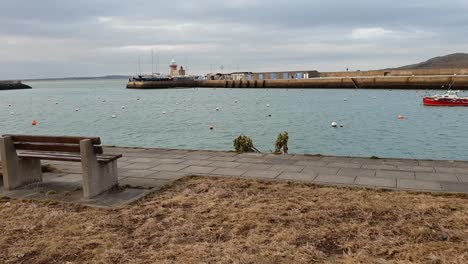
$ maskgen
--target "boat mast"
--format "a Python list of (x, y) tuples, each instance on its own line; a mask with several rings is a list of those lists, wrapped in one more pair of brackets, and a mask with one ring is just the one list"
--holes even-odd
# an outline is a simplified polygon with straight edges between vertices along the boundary
[(138, 70), (140, 76), (141, 74), (141, 69), (140, 56), (138, 58)]
[(154, 76), (154, 52), (152, 48), (151, 50), (152, 64), (152, 76)]

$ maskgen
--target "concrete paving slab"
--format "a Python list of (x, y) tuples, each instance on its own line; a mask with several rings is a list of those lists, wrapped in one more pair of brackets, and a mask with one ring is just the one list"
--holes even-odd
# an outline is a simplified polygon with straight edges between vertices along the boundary
[(266, 153), (257, 153), (251, 152), (253, 153), (240, 153), (236, 156), (239, 158), (261, 158), (267, 155)]
[(173, 181), (171, 180), (154, 179), (150, 178), (138, 178), (128, 177), (122, 180), (121, 180), (119, 184), (123, 186), (127, 185), (133, 187), (148, 187), (150, 188), (161, 187), (165, 185), (169, 184)]
[(344, 157), (327, 156), (323, 156), (320, 160), (326, 162), (345, 162), (343, 161), (348, 160), (348, 158)]
[(419, 160), (418, 162), (419, 166), (423, 166), (434, 167), (436, 166), (441, 167), (452, 167), (455, 165), (455, 161), (439, 160)]
[(143, 178), (155, 179), (166, 180), (170, 180), (174, 181), (190, 175), (192, 174), (190, 173), (178, 172), (160, 171), (161, 172), (156, 172), (145, 177)]
[(233, 176), (240, 176), (246, 172), (247, 171), (246, 169), (230, 168), (218, 168), (211, 172), (211, 174), (216, 175)]
[(362, 164), (358, 163), (350, 162), (331, 162), (325, 166), (328, 166), (326, 167), (343, 168), (354, 168), (356, 169), (361, 168)]
[(421, 172), (435, 172), (435, 171), (434, 167), (422, 166), (412, 166), (402, 165), (398, 165), (398, 166), (396, 170), (408, 171)]
[(186, 165), (190, 166), (192, 165), (199, 166), (205, 166), (213, 163), (215, 161), (207, 160), (189, 159), (181, 163), (178, 163), (182, 165)]
[(295, 164), (297, 161), (289, 159), (265, 159), (268, 160), (270, 164), (281, 165), (295, 165)]
[(203, 160), (207, 160), (211, 158), (212, 158), (212, 156), (206, 155), (202, 155), (195, 153), (190, 153), (192, 154), (188, 154), (183, 157), (183, 159), (192, 159)]
[(207, 174), (215, 170), (217, 168), (215, 167), (197, 166), (190, 166), (186, 168), (180, 171), (180, 172), (194, 174)]
[(188, 167), (188, 165), (178, 164), (161, 164), (153, 168), (152, 169), (152, 170), (163, 171), (169, 171), (174, 172), (179, 171), (187, 167)]
[(352, 177), (333, 175), (319, 174), (314, 180), (313, 182), (318, 183), (323, 183), (342, 184), (348, 185), (354, 183), (356, 177)]
[(155, 173), (156, 173), (156, 171), (148, 170), (130, 170), (127, 169), (123, 170), (119, 170), (118, 172), (118, 176), (121, 177), (138, 177), (143, 178)]
[(161, 154), (159, 157), (159, 158), (164, 159), (182, 159), (186, 157), (186, 155), (180, 154), (181, 155), (169, 154)]
[(467, 182), (468, 184), (468, 175), (464, 174), (457, 174), (457, 178), (458, 178), (460, 182)]
[(302, 172), (306, 173), (310, 173), (314, 172), (318, 174), (336, 175), (340, 169), (338, 168), (325, 167), (321, 167), (317, 166), (318, 167), (313, 166), (309, 167), (310, 166), (305, 166)]
[(456, 167), (464, 168), (468, 168), (468, 161), (455, 161), (453, 165)]
[(266, 170), (272, 167), (274, 165), (272, 164), (266, 164), (248, 163), (240, 163), (242, 164), (236, 167), (236, 168), (240, 169), (253, 170)]
[(441, 182), (442, 190), (449, 192), (453, 192), (466, 193), (468, 192), (468, 183), (464, 183), (458, 182), (459, 183), (453, 182)]
[(326, 167), (328, 163), (328, 162), (317, 160), (299, 160), (293, 165), (301, 166), (318, 167)]
[(435, 169), (436, 172), (441, 173), (451, 173), (464, 174), (468, 174), (468, 168), (450, 167), (440, 167), (436, 166)]
[[(159, 163), (159, 158), (137, 158), (139, 157), (135, 158), (127, 159), (127, 161), (125, 162), (132, 163)], [(118, 161), (120, 162), (120, 158)]]
[(236, 160), (237, 158), (234, 156), (215, 156), (208, 159), (214, 161), (219, 161), (232, 162)]
[(243, 177), (260, 178), (265, 178), (272, 179), (277, 177), (281, 172), (282, 171), (272, 170), (248, 170), (242, 175)]
[(159, 165), (159, 163), (132, 163), (126, 166), (121, 168), (128, 169), (132, 169), (141, 170), (153, 168)]
[(238, 156), (238, 153), (234, 152), (227, 152), (221, 151), (217, 151), (212, 153), (213, 155), (211, 156), (224, 157), (233, 157)]
[(316, 155), (307, 155), (293, 154), (295, 155), (290, 155), (292, 156), (291, 158), (292, 160), (303, 161), (318, 161), (322, 159), (323, 157), (324, 156)]
[(376, 173), (376, 177), (382, 178), (386, 178), (405, 179), (415, 179), (415, 172), (400, 171), (382, 170), (377, 170)]
[(281, 165), (273, 165), (267, 170), (276, 170), (284, 172), (302, 172), (305, 167), (305, 166), (287, 165), (283, 165), (279, 164)]
[(366, 169), (359, 169), (347, 168), (343, 168), (339, 170), (337, 174), (341, 176), (355, 176), (370, 177), (374, 177), (376, 173), (376, 170)]
[(317, 176), (315, 173), (310, 174), (304, 173), (291, 172), (285, 171), (286, 172), (282, 172), (277, 178), (279, 179), (297, 181), (301, 181), (310, 182), (314, 180)]
[(426, 181), (407, 179), (397, 179), (397, 188), (403, 189), (416, 190), (436, 191), (440, 191), (442, 190), (442, 186), (439, 182), (431, 181)]
[(162, 158), (158, 160), (158, 163), (163, 164), (176, 164), (181, 163), (187, 160), (183, 159), (179, 159), (167, 158)]
[(390, 165), (394, 165), (401, 166), (399, 165), (414, 166), (418, 166), (419, 164), (418, 160), (402, 159), (383, 159), (383, 164)]
[(216, 161), (210, 164), (211, 167), (228, 168), (235, 168), (242, 164), (241, 163), (235, 162), (220, 161)]
[(355, 180), (354, 184), (368, 186), (373, 187), (392, 188), (396, 188), (397, 183), (395, 179), (384, 178), (368, 177), (364, 177), (358, 176)]
[(381, 164), (363, 164), (361, 168), (363, 169), (380, 170), (397, 170), (397, 165)]
[(170, 149), (172, 150), (168, 150), (167, 153), (171, 155), (185, 155), (190, 153), (194, 153), (195, 152), (196, 154), (196, 151), (192, 150), (175, 149), (174, 149)]
[(441, 181), (458, 182), (458, 179), (457, 174), (443, 173), (438, 173), (420, 172), (415, 172), (415, 175), (417, 180), (436, 181)]
[(267, 159), (280, 160), (288, 160), (292, 159), (297, 155), (285, 154), (266, 154), (263, 158)]
[(271, 163), (273, 162), (269, 159), (253, 158), (238, 158), (237, 157), (236, 162), (243, 163)]

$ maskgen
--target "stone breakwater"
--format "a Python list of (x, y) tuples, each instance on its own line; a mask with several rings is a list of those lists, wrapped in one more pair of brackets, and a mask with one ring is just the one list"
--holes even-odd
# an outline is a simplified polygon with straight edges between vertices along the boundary
[(20, 81), (0, 81), (0, 90), (5, 90), (22, 89), (31, 89), (32, 87), (28, 85), (24, 84)]
[(364, 89), (434, 89), (447, 88), (451, 85), (452, 89), (468, 90), (468, 75), (438, 75), (436, 76), (373, 76), (351, 77), (327, 77), (304, 79), (289, 79), (275, 80), (271, 79), (263, 80), (207, 80), (197, 81), (193, 80), (189, 81), (133, 81), (127, 83), (127, 88), (132, 89), (153, 89), (201, 87), (222, 88), (313, 88), (321, 88)]

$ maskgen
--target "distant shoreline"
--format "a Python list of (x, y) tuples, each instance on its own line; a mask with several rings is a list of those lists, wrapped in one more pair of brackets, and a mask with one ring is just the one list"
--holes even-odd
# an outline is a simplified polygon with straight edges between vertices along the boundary
[(132, 76), (118, 75), (112, 75), (108, 76), (88, 77), (73, 77), (53, 78), (49, 78), (29, 79), (22, 79), (22, 81), (60, 81), (79, 80), (106, 80), (123, 79), (127, 79), (131, 77)]

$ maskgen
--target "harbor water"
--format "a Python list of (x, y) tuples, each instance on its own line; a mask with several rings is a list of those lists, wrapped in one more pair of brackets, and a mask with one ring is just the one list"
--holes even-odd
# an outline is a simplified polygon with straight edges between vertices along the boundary
[[(289, 131), (289, 153), (302, 153), (347, 156), (464, 160), (468, 160), (468, 108), (458, 107), (426, 107), (421, 104), (425, 91), (405, 90), (283, 89), (259, 89), (199, 88), (152, 90), (135, 90), (125, 89), (127, 79), (115, 80), (80, 80), (24, 82), (34, 88), (30, 90), (0, 91), (0, 133), (101, 136), (104, 145), (219, 150), (233, 150), (232, 140), (240, 134), (251, 136), (256, 147), (262, 151), (268, 152), (274, 150), (274, 140), (281, 131)], [(331, 128), (332, 121), (337, 123), (339, 127)], [(36, 120), (38, 125), (32, 126), (31, 121)], [(400, 114), (405, 119), (397, 119)]]

